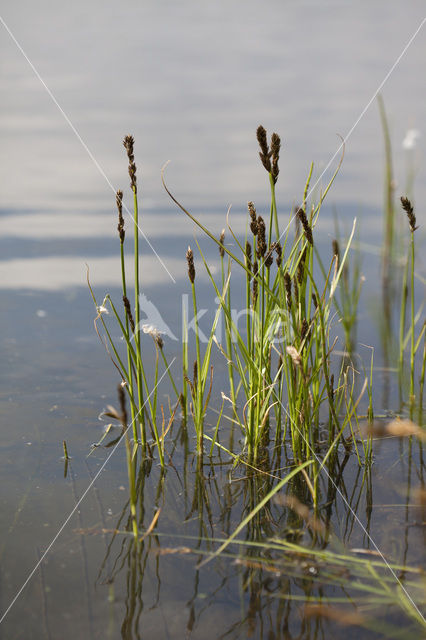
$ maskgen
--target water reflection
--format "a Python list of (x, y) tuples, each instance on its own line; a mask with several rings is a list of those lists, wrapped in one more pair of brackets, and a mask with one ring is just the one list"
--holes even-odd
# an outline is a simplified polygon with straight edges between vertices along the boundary
[[(185, 276), (184, 253), (191, 230), (167, 206), (158, 173), (165, 160), (172, 158), (170, 182), (185, 202), (210, 204), (202, 223), (219, 233), (229, 201), (240, 207), (250, 198), (261, 204), (265, 184), (255, 159), (253, 132), (260, 121), (283, 133), (286, 147), (279, 198), (286, 212), (300, 195), (311, 159), (319, 173), (338, 145), (334, 133), (348, 131), (424, 14), (422, 2), (412, 3), (411, 10), (390, 0), (388, 12), (379, 5), (328, 12), (312, 3), (307, 16), (303, 7), (275, 3), (272, 8), (249, 1), (232, 3), (146, 3), (109, 7), (95, 1), (96, 21), (82, 2), (56, 8), (5, 3), (2, 14), (115, 184), (127, 185), (120, 142), (127, 130), (135, 134), (143, 179), (144, 229), (176, 281)], [(231, 546), (220, 558), (197, 570), (196, 565), (228, 535), (277, 481), (220, 457), (198, 469), (191, 455), (193, 442), (184, 427), (175, 436), (176, 453), (165, 477), (155, 468), (141, 471), (138, 490), (140, 531), (146, 531), (161, 507), (157, 528), (136, 546), (129, 534), (129, 512), (115, 486), (126, 482), (117, 466), (75, 522), (80, 532), (57, 547), (0, 632), (6, 637), (215, 638), (318, 638), (341, 635), (358, 637), (367, 614), (353, 611), (352, 597), (357, 581), (365, 585), (373, 576), (358, 575), (356, 563), (312, 553), (333, 550), (337, 538), (349, 545), (368, 549), (368, 539), (358, 527), (354, 511), (390, 558), (416, 565), (421, 542), (419, 518), (413, 520), (413, 491), (423, 484), (423, 452), (414, 441), (401, 441), (396, 463), (394, 449), (365, 474), (344, 450), (334, 462), (335, 482), (353, 510), (349, 511), (331, 479), (321, 478), (318, 510), (314, 514), (305, 482), (298, 475), (287, 489), (294, 502), (276, 501), (257, 512), (244, 531), (243, 544)], [(80, 463), (94, 437), (93, 423), (113, 373), (91, 345), (92, 311), (87, 301), (85, 263), (90, 264), (93, 286), (119, 286), (115, 230), (111, 191), (70, 131), (13, 42), (5, 37), (1, 124), (4, 155), (0, 225), (3, 370), (2, 502), (1, 591), (3, 611), (61, 522), (62, 514), (78, 500), (88, 470)], [(381, 226), (377, 206), (381, 201), (382, 158), (377, 113), (371, 108), (353, 134), (333, 198), (344, 205), (340, 214), (369, 216), (363, 231), (369, 243)], [(425, 97), (421, 82), (424, 39), (418, 39), (385, 89), (395, 124), (395, 140), (402, 140), (406, 128), (422, 121)], [(369, 634), (377, 637), (392, 620), (409, 636), (411, 622), (379, 592), (376, 602), (360, 601), (379, 623)], [(170, 279), (149, 252), (143, 251), (144, 285), (156, 287), (157, 296), (171, 307), (175, 301), (163, 286)], [(58, 461), (62, 438), (74, 438), (74, 456), (64, 483)], [(262, 468), (280, 474), (290, 463), (280, 452), (266, 449)], [(230, 216), (236, 234), (244, 235), (245, 218)], [(406, 585), (417, 576), (403, 567), (398, 572)], [(320, 223), (325, 235), (333, 233), (331, 216)], [(419, 180), (417, 196), (422, 203), (426, 181)], [(390, 343), (388, 327), (383, 340), (385, 356)], [(272, 536), (281, 543), (258, 546)], [(95, 519), (98, 536), (87, 535)], [(307, 506), (310, 515), (306, 518), (296, 504)], [(384, 408), (393, 394), (386, 388)], [(115, 523), (110, 512), (123, 511)], [(294, 545), (306, 544), (311, 554)]]
[[(387, 534), (375, 516), (370, 470), (355, 465), (346, 452), (336, 463), (334, 481), (325, 478), (321, 485), (321, 501), (315, 513), (303, 475), (297, 475), (292, 482), (250, 520), (242, 536), (211, 564), (197, 568), (269, 492), (283, 470), (274, 469), (275, 478), (265, 472), (256, 472), (243, 465), (236, 468), (217, 459), (203, 466), (189, 453), (181, 469), (169, 468), (164, 476), (159, 470), (148, 467), (139, 477), (139, 524), (142, 540), (137, 544), (132, 537), (129, 512), (126, 504), (110, 538), (97, 583), (115, 594), (116, 602), (120, 602), (120, 588), (125, 590), (120, 629), (122, 639), (133, 640), (149, 637), (228, 638), (305, 638), (311, 640), (344, 634), (354, 637), (378, 638), (391, 631), (401, 638), (418, 638), (419, 628), (414, 613), (405, 617), (403, 597), (381, 555), (371, 545), (367, 533), (372, 535), (387, 556)], [(398, 530), (405, 533), (399, 561), (395, 566), (399, 578), (418, 604), (423, 597), (419, 581), (418, 550), (412, 548), (408, 555), (408, 497), (403, 521), (398, 524)], [(409, 469), (414, 464), (423, 478), (418, 445), (408, 440), (402, 447)], [(145, 537), (142, 532), (151, 524), (153, 507), (162, 509), (154, 531)], [(186, 516), (182, 524), (173, 508), (180, 493)], [(173, 617), (168, 609), (171, 591), (175, 604), (181, 608), (180, 615)], [(386, 487), (380, 487), (380, 501), (390, 498)], [(404, 490), (406, 496), (411, 495), (410, 470)], [(366, 532), (362, 533), (357, 517), (364, 523)], [(181, 427), (178, 437), (185, 437)]]

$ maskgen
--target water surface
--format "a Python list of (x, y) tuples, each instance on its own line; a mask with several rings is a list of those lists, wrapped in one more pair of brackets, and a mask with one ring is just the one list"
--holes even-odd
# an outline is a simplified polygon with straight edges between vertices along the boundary
[[(259, 162), (254, 132), (259, 123), (282, 134), (283, 148), (277, 190), (283, 225), (289, 221), (294, 204), (300, 201), (310, 161), (318, 178), (341, 143), (335, 133), (347, 134), (423, 18), (423, 3), (358, 4), (344, 7), (338, 3), (218, 2), (209, 7), (188, 1), (179, 3), (82, 3), (52, 8), (49, 3), (4, 3), (2, 17), (105, 173), (100, 172), (3, 26), (0, 111), (2, 187), (0, 201), (1, 444), (0, 603), (4, 612), (110, 452), (89, 447), (103, 435), (98, 413), (116, 401), (117, 374), (92, 327), (95, 313), (86, 282), (87, 268), (99, 303), (107, 292), (118, 300), (120, 280), (114, 189), (125, 188), (125, 203), (131, 207), (122, 135), (135, 134), (143, 230), (167, 269), (160, 264), (150, 246), (143, 240), (141, 269), (144, 292), (180, 339), (182, 294), (188, 292), (184, 254), (189, 243), (194, 246), (194, 227), (167, 197), (160, 182), (160, 168), (171, 158), (166, 177), (174, 193), (218, 236), (231, 203), (230, 223), (237, 234), (244, 235), (246, 201), (255, 200), (260, 212), (267, 213), (267, 177)], [(269, 485), (261, 475), (248, 478), (244, 467), (232, 472), (228, 458), (197, 475), (192, 456), (181, 453), (194, 445), (191, 430), (185, 437), (177, 421), (169, 439), (174, 461), (162, 482), (155, 462), (141, 489), (142, 528), (148, 526), (158, 506), (162, 509), (157, 529), (136, 554), (129, 538), (111, 534), (127, 522), (127, 480), (124, 448), (120, 446), (1, 625), (0, 638), (242, 638), (339, 637), (343, 627), (330, 617), (305, 617), (303, 600), (283, 598), (321, 593), (346, 599), (347, 607), (357, 595), (344, 586), (322, 586), (323, 567), (313, 567), (295, 559), (281, 571), (257, 567), (253, 548), (244, 550), (244, 558), (222, 557), (197, 571), (198, 554), (211, 548), (208, 538), (228, 536)], [(395, 374), (380, 371), (387, 361), (381, 350), (380, 256), (384, 165), (378, 108), (374, 101), (350, 136), (343, 166), (324, 207), (316, 234), (322, 255), (329, 255), (336, 211), (343, 234), (349, 232), (356, 215), (365, 281), (360, 308), (357, 350), (365, 355), (361, 343), (376, 347), (377, 385), (376, 409), (379, 414), (400, 410)], [(420, 565), (422, 544), (422, 516), (416, 491), (423, 481), (423, 459), (420, 445), (394, 439), (377, 442), (371, 476), (367, 482), (352, 458), (345, 464), (343, 493), (389, 562)], [(426, 116), (426, 100), (422, 82), (426, 40), (422, 30), (383, 88), (394, 148), (396, 193), (404, 192), (409, 168), (416, 167), (415, 201), (425, 202), (424, 137), (410, 154), (401, 147), (407, 128), (421, 128)], [(368, 538), (341, 497), (332, 495), (324, 477), (323, 511), (331, 499), (331, 536), (325, 547), (370, 548)], [(252, 541), (275, 535), (309, 544), (309, 532), (290, 510), (277, 503), (263, 513), (243, 536)], [(400, 611), (379, 606), (372, 617), (415, 636), (416, 630)], [(213, 296), (199, 267), (200, 303), (212, 313)], [(180, 341), (165, 340), (169, 360), (180, 354)], [(65, 478), (62, 444), (65, 438), (72, 460)], [(203, 242), (208, 258), (218, 267), (216, 250)], [(360, 626), (344, 626), (347, 637), (360, 637)], [(380, 629), (361, 629), (364, 637), (382, 637)], [(320, 183), (324, 186), (338, 162), (336, 158)], [(424, 278), (424, 263), (419, 251), (418, 272)], [(425, 242), (420, 211), (419, 245)], [(217, 360), (218, 384), (224, 364)], [(161, 398), (165, 404), (170, 390), (165, 386)], [(419, 278), (418, 300), (425, 295)]]

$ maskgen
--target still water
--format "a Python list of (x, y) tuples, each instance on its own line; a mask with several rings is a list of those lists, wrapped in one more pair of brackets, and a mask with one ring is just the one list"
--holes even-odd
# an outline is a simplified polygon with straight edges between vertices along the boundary
[[(313, 193), (317, 195), (337, 165), (338, 134), (347, 135), (423, 19), (423, 2), (357, 3), (357, 7), (334, 2), (269, 2), (164, 3), (80, 3), (53, 8), (49, 2), (4, 2), (1, 17), (1, 106), (0, 286), (1, 416), (0, 605), (4, 613), (111, 451), (90, 446), (103, 436), (98, 414), (116, 400), (117, 374), (92, 327), (95, 313), (86, 282), (87, 268), (99, 302), (107, 292), (119, 300), (120, 270), (113, 189), (121, 187), (130, 208), (123, 134), (135, 134), (143, 232), (141, 273), (145, 293), (178, 339), (165, 341), (169, 359), (179, 358), (182, 294), (188, 293), (185, 250), (193, 241), (194, 227), (166, 196), (160, 180), (160, 168), (171, 159), (165, 175), (172, 191), (218, 235), (231, 203), (230, 223), (237, 234), (245, 234), (245, 202), (252, 200), (266, 213), (267, 181), (257, 156), (256, 128), (259, 123), (282, 134), (283, 148), (277, 192), (283, 225), (301, 196), (311, 160), (316, 179), (327, 169)], [(391, 629), (416, 639), (419, 629), (398, 609), (366, 600), (349, 624), (304, 608), (310, 598), (344, 598), (345, 611), (361, 598), (351, 582), (372, 580), (351, 567), (330, 582), (328, 573), (342, 571), (331, 563), (275, 550), (228, 548), (230, 554), (197, 569), (201, 555), (211, 548), (210, 538), (227, 537), (270, 487), (266, 479), (232, 466), (225, 455), (197, 474), (191, 432), (180, 431), (178, 419), (168, 440), (173, 462), (163, 479), (155, 462), (141, 482), (142, 528), (147, 528), (161, 506), (157, 528), (137, 551), (123, 533), (127, 520), (127, 479), (124, 447), (119, 447), (0, 625), (0, 638), (260, 638), (387, 637)], [(366, 479), (351, 458), (342, 469), (342, 492), (360, 522), (324, 480), (321, 494), (332, 532), (326, 541), (319, 534), (314, 546), (333, 550), (369, 548), (365, 527), (389, 562), (419, 567), (423, 542), (419, 490), (423, 482), (423, 456), (419, 443), (389, 439), (377, 442), (371, 476)], [(378, 106), (374, 100), (348, 138), (344, 163), (323, 210), (317, 233), (322, 254), (329, 255), (336, 211), (342, 234), (348, 232), (356, 215), (364, 286), (360, 305), (358, 343), (376, 346), (377, 413), (399, 410), (395, 381), (381, 352), (379, 300), (384, 158)], [(397, 192), (404, 193), (408, 178), (415, 172), (415, 202), (425, 202), (424, 136), (412, 150), (401, 145), (408, 128), (425, 132), (426, 96), (423, 83), (426, 36), (421, 29), (382, 89), (390, 124)], [(312, 531), (279, 501), (260, 513), (240, 538), (251, 542), (273, 537), (310, 545)], [(398, 571), (416, 601), (424, 603), (417, 576)], [(215, 301), (200, 268), (201, 303), (210, 310)], [(424, 246), (424, 218), (418, 206), (418, 244)], [(63, 439), (72, 458), (64, 478)], [(217, 266), (217, 252), (206, 244), (207, 257)], [(424, 285), (425, 265), (419, 250), (418, 270)], [(425, 294), (418, 279), (418, 300)], [(170, 389), (161, 390), (164, 404)]]

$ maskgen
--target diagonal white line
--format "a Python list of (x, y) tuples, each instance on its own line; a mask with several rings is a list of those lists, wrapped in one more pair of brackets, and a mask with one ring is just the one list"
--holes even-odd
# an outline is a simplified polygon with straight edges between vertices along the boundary
[[(114, 193), (116, 195), (116, 190), (101, 166), (92, 153), (76, 128), (55, 97), (52, 92), (43, 79), (40, 74), (26, 54), (24, 50), (1, 16), (0, 21), (3, 26), (13, 41), (28, 63), (34, 73), (48, 94), (79, 141), (100, 173)], [(175, 279), (168, 269), (144, 232), (138, 224), (139, 231), (158, 260), (173, 282), (176, 283)], [(124, 209), (134, 223), (135, 223), (134, 217), (126, 205), (123, 202)]]
[(340, 152), (367, 111), (401, 60), (418, 34), (426, 21), (426, 16), (422, 21), (401, 52), (370, 99), (348, 132), (344, 137), (341, 143), (313, 186), (306, 195), (309, 196), (318, 184), (336, 157)]
[[(426, 622), (426, 620), (416, 604), (402, 583), (369, 533), (333, 479), (324, 466), (322, 468), (328, 478), (331, 482), (345, 504), (362, 530), (381, 557), (384, 563), (406, 596), (423, 620)], [(310, 450), (312, 455), (321, 466), (321, 460), (317, 455), (308, 440), (303, 433), (292, 419), (287, 409), (276, 395), (274, 391), (275, 398), (277, 398), (290, 421), (304, 441)]]
[[(342, 142), (308, 193), (307, 198), (312, 193), (334, 160), (350, 137), (364, 115), (405, 54), (426, 21), (424, 18), (401, 52), (344, 138)], [(0, 21), (16, 45), (23, 55), (51, 98), (101, 174), (114, 192), (117, 192), (96, 159), (46, 84), (1, 16)], [(122, 440), (123, 434), (75, 506), (20, 589), (3, 615), (0, 619), (0, 625), (42, 562), (100, 474)], [(323, 468), (326, 474), (359, 525), (372, 544), (403, 591), (423, 620), (425, 619), (401, 582), (347, 500), (324, 467)], [(282, 405), (285, 412), (310, 449), (312, 454), (320, 464), (321, 462), (307, 440), (292, 420), (286, 408)], [(174, 283), (175, 280), (168, 270), (142, 230), (138, 227), (141, 233), (160, 262)], [(293, 216), (280, 236), (282, 238), (295, 216)], [(158, 382), (156, 387), (167, 372), (174, 360), (173, 360)], [(133, 216), (125, 205), (125, 210), (134, 222)], [(131, 426), (134, 421), (127, 427), (125, 434)], [(156, 386), (151, 393), (155, 390)]]
[[(423, 26), (426, 21), (425, 17), (408, 41), (403, 49), (366, 105), (342, 141), (340, 145), (314, 184), (309, 190), (307, 197), (309, 197), (347, 141), (362, 118), (392, 73), (403, 57)], [(326, 469), (322, 467), (331, 482), (358, 524), (381, 557), (383, 561), (408, 599), (421, 617), (425, 622), (425, 618), (400, 580), (359, 518)], [(305, 441), (312, 454), (319, 463), (321, 462), (308, 441), (291, 418), (286, 408), (279, 399), (286, 414), (294, 426)], [(281, 240), (295, 216), (295, 214), (290, 220), (285, 229), (281, 234), (279, 239)]]
[(174, 357), (170, 364), (164, 372), (151, 392), (147, 397), (141, 408), (133, 420), (128, 426), (110, 453), (105, 460), (72, 510), (65, 520), (56, 534), (20, 588), (3, 614), (0, 619), (0, 624), (1, 624), (37, 570), (68, 523), (92, 487), (121, 442), (124, 437), (127, 433), (144, 408), (148, 400), (154, 392), (176, 359)]
[[(418, 34), (426, 21), (426, 17), (425, 17), (410, 38), (397, 58), (392, 65), (366, 105), (363, 109), (360, 114), (343, 139), (341, 143), (314, 184), (309, 190), (307, 194), (306, 199), (310, 196), (336, 157), (341, 151), (346, 143), (349, 139), (362, 118), (365, 114), (399, 63)], [(279, 242), (287, 231), (290, 225), (297, 215), (295, 213), (291, 218), (278, 239)]]
[[(331, 482), (355, 520), (363, 531), (382, 559), (384, 563), (406, 596), (422, 619), (426, 621), (423, 615), (407, 590), (404, 586), (367, 530), (350, 504), (324, 466), (322, 466), (322, 469)], [(309, 441), (291, 417), (287, 409), (284, 405), (282, 401), (277, 395), (275, 391), (273, 391), (273, 395), (280, 404), (293, 426), (304, 441), (308, 447), (312, 455), (321, 467), (322, 462), (315, 452)], [(212, 552), (208, 559), (204, 560), (202, 564), (205, 564), (215, 557), (216, 552)]]

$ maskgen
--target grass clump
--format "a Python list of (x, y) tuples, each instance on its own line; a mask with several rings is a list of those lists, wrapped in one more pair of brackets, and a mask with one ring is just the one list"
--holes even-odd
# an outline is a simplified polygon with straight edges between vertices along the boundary
[[(313, 165), (309, 169), (301, 205), (296, 207), (292, 218), (297, 221), (296, 234), (290, 232), (290, 222), (282, 228), (277, 206), (276, 187), (279, 176), (280, 137), (274, 132), (269, 142), (266, 130), (260, 125), (256, 132), (261, 163), (268, 175), (270, 195), (269, 217), (261, 215), (252, 201), (247, 204), (247, 228), (245, 237), (238, 238), (229, 222), (218, 237), (176, 199), (162, 178), (165, 190), (176, 204), (219, 249), (220, 275), (216, 276), (196, 238), (199, 254), (216, 298), (217, 306), (206, 344), (202, 344), (198, 319), (196, 264), (193, 250), (189, 246), (186, 255), (195, 331), (195, 360), (191, 365), (188, 335), (188, 318), (184, 318), (181, 368), (182, 380), (178, 383), (171, 374), (162, 337), (155, 327), (141, 328), (140, 297), (143, 285), (139, 273), (139, 244), (140, 222), (133, 136), (124, 138), (133, 202), (134, 270), (134, 292), (128, 290), (125, 263), (125, 228), (123, 214), (123, 192), (116, 191), (120, 252), (123, 306), (119, 311), (108, 294), (99, 306), (91, 289), (98, 314), (94, 324), (101, 324), (105, 332), (104, 342), (118, 370), (130, 404), (133, 443), (128, 459), (136, 475), (139, 453), (141, 461), (157, 455), (162, 468), (166, 465), (165, 434), (170, 426), (165, 427), (164, 407), (158, 405), (158, 389), (161, 378), (167, 375), (175, 396), (175, 404), (169, 407), (170, 421), (180, 406), (184, 423), (192, 423), (195, 429), (197, 454), (202, 461), (207, 438), (210, 455), (219, 444), (226, 399), (231, 405), (230, 423), (240, 431), (239, 447), (235, 450), (233, 436), (228, 447), (220, 447), (256, 466), (267, 448), (272, 448), (277, 459), (282, 455), (299, 465), (307, 465), (304, 476), (316, 503), (319, 475), (324, 466), (331, 470), (338, 460), (338, 445), (346, 452), (356, 451), (360, 464), (371, 461), (371, 442), (361, 439), (363, 457), (359, 449), (359, 407), (363, 405), (363, 395), (367, 389), (369, 420), (373, 417), (372, 359), (370, 373), (358, 384), (358, 375), (349, 357), (332, 361), (337, 339), (335, 335), (335, 308), (344, 330), (346, 347), (349, 353), (353, 350), (353, 335), (362, 282), (357, 261), (351, 266), (348, 256), (355, 232), (356, 220), (346, 244), (334, 239), (331, 262), (325, 266), (316, 247), (315, 229), (324, 200), (339, 170), (341, 162), (317, 202), (309, 199)], [(424, 327), (416, 340), (414, 336), (414, 232), (417, 224), (410, 202), (403, 198), (401, 203), (408, 215), (411, 233), (410, 257), (411, 309), (410, 329), (405, 335), (405, 306), (401, 315), (401, 345), (410, 340), (410, 398), (414, 408), (414, 360), (424, 333)], [(205, 434), (204, 423), (215, 389), (213, 382), (213, 344), (226, 360), (228, 395), (224, 395), (219, 418), (212, 438)], [(146, 353), (142, 348), (142, 332), (152, 335), (155, 352), (154, 367), (147, 380)], [(105, 318), (107, 310), (112, 313), (122, 334), (125, 350), (115, 344)], [(215, 334), (220, 320), (226, 332), (221, 342)], [(243, 283), (243, 295), (240, 286), (232, 287), (235, 278)], [(225, 233), (233, 242), (233, 246), (225, 241)], [(420, 387), (424, 384), (424, 364)], [(403, 365), (403, 349), (399, 358)]]
[[(347, 399), (352, 392), (346, 383), (348, 372), (342, 368), (335, 383), (329, 360), (334, 346), (330, 339), (335, 294), (342, 276), (353, 232), (340, 260), (334, 256), (323, 276), (318, 266), (314, 243), (314, 229), (324, 199), (337, 172), (333, 177), (318, 203), (309, 205), (306, 200), (312, 171), (311, 167), (304, 191), (304, 205), (297, 208), (296, 215), (301, 232), (291, 239), (289, 226), (280, 230), (275, 191), (279, 170), (280, 137), (273, 133), (269, 146), (265, 129), (260, 126), (257, 130), (261, 161), (269, 176), (271, 201), (269, 217), (267, 221), (258, 213), (253, 202), (248, 203), (248, 230), (245, 239), (238, 239), (228, 223), (228, 230), (237, 247), (237, 251), (232, 251), (181, 204), (172, 194), (163, 180), (165, 188), (173, 200), (200, 229), (218, 245), (221, 258), (221, 282), (216, 281), (199, 246), (200, 254), (224, 316), (225, 340), (218, 347), (227, 361), (230, 392), (233, 408), (233, 421), (239, 426), (244, 439), (243, 450), (249, 461), (255, 462), (260, 450), (272, 441), (278, 447), (289, 442), (292, 455), (299, 463), (315, 459), (321, 414), (329, 415), (330, 447), (336, 447), (351, 419), (351, 411), (341, 420), (338, 414), (345, 396), (348, 403), (354, 406), (356, 401)], [(224, 295), (223, 290), (234, 268), (242, 269), (245, 282), (245, 308), (236, 315), (231, 305), (231, 283)], [(245, 314), (245, 328), (238, 327), (238, 317)], [(229, 262), (225, 268), (225, 253)]]
[[(116, 193), (123, 302), (115, 303), (108, 294), (99, 305), (91, 289), (97, 312), (95, 326), (120, 374), (119, 409), (106, 413), (119, 423), (126, 447), (129, 499), (122, 516), (126, 533), (118, 522), (113, 534), (134, 538), (128, 548), (130, 585), (145, 574), (145, 555), (154, 540), (159, 555), (192, 552), (197, 555), (196, 584), (200, 567), (215, 557), (230, 559), (250, 601), (257, 599), (256, 585), (270, 585), (270, 575), (277, 577), (277, 590), (266, 597), (276, 600), (279, 611), (299, 612), (298, 603), (304, 600), (306, 619), (322, 618), (380, 631), (369, 611), (396, 609), (412, 622), (414, 634), (425, 622), (408, 591), (423, 605), (416, 569), (409, 569), (406, 560), (388, 563), (370, 536), (373, 495), (371, 467), (373, 438), (392, 435), (408, 439), (422, 442), (423, 432), (415, 422), (397, 420), (387, 425), (374, 418), (373, 346), (369, 365), (355, 367), (355, 332), (362, 281), (358, 257), (350, 254), (356, 230), (356, 220), (346, 242), (337, 234), (327, 263), (318, 251), (316, 229), (322, 206), (341, 164), (317, 200), (310, 199), (313, 165), (309, 169), (302, 197), (285, 226), (277, 207), (276, 186), (279, 178), (280, 138), (275, 132), (270, 139), (261, 125), (256, 131), (261, 165), (267, 173), (270, 198), (266, 213), (249, 200), (245, 235), (237, 236), (229, 220), (219, 236), (181, 204), (161, 177), (168, 196), (217, 248), (219, 268), (211, 264), (197, 237), (185, 253), (193, 320), (184, 315), (179, 376), (173, 374), (164, 341), (156, 327), (141, 325), (140, 222), (133, 137), (124, 138), (133, 203), (134, 288), (129, 287), (125, 261), (127, 234), (123, 213), (123, 192)], [(409, 358), (409, 401), (411, 421), (418, 406), (420, 426), (426, 363), (425, 328), (416, 329), (423, 307), (416, 310), (414, 293), (416, 220), (411, 200), (400, 199), (408, 219), (410, 235), (401, 300), (399, 355), (401, 375)], [(160, 548), (161, 535), (172, 535), (176, 544), (176, 527), (171, 534), (153, 533), (165, 501), (167, 467), (171, 467), (185, 496), (185, 525), (193, 520), (200, 534), (194, 537), (196, 547)], [(214, 317), (208, 331), (200, 328), (200, 270), (204, 270), (215, 297)], [(155, 514), (146, 528), (147, 506), (144, 502), (144, 488), (155, 458), (160, 465), (146, 483), (152, 489), (156, 473), (159, 487), (149, 497), (149, 508), (156, 506)], [(364, 530), (366, 549), (347, 547), (356, 522)], [(166, 376), (173, 395), (166, 408), (159, 401), (159, 387)], [(339, 520), (341, 544), (333, 531), (332, 514), (339, 504), (345, 510)], [(184, 459), (182, 480), (171, 458), (179, 447)], [(393, 239), (385, 262), (389, 274), (394, 248), (393, 217), (388, 237)], [(224, 358), (220, 381), (212, 375), (219, 359)], [(344, 338), (344, 354), (337, 352), (339, 325)], [(416, 367), (419, 353), (422, 358), (417, 396)], [(348, 612), (342, 605), (359, 603), (359, 610)], [(112, 326), (119, 328), (123, 340), (113, 338)], [(173, 422), (180, 411), (181, 424), (177, 434)], [(360, 514), (362, 493), (365, 497), (365, 516)], [(304, 593), (293, 592), (292, 584), (303, 587)], [(344, 474), (349, 472), (350, 484), (346, 488)], [(390, 276), (383, 279), (384, 296)], [(239, 513), (231, 519), (233, 504)], [(128, 607), (130, 622), (135, 609)], [(296, 233), (289, 227), (295, 218)], [(194, 435), (195, 447), (187, 446)], [(193, 497), (186, 493), (192, 483)], [(226, 472), (226, 482), (217, 481)], [(181, 498), (173, 494), (173, 505)]]

